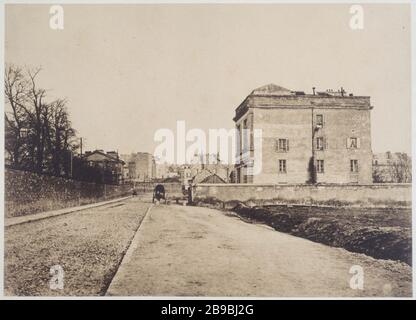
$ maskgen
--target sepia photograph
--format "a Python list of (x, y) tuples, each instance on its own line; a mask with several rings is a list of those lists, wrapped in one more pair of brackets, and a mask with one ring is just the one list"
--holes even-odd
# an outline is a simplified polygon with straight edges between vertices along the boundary
[[(412, 3), (346, 2), (304, 3), (114, 3), (14, 3), (10, 1), (3, 5), (3, 135), (3, 223), (2, 296), (7, 299), (72, 297), (129, 298), (308, 299), (413, 298), (412, 239)], [(254, 311), (246, 304), (197, 309), (167, 305), (160, 310), (160, 315), (249, 315)]]

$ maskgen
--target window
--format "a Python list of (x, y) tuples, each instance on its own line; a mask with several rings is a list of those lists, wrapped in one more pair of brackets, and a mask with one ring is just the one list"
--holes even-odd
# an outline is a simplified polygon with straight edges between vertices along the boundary
[(324, 173), (324, 160), (317, 160), (317, 169), (316, 167), (317, 173)]
[(247, 119), (245, 119), (244, 121), (243, 119), (242, 132), (242, 151), (244, 152), (248, 151), (249, 143), (248, 138), (249, 140), (248, 123)]
[(28, 136), (28, 131), (30, 131), (26, 128), (21, 128), (20, 131), (20, 136), (23, 138), (27, 138)]
[(286, 160), (279, 160), (279, 173), (286, 173)]
[(252, 183), (252, 169), (251, 167), (246, 165), (247, 166), (244, 166), (242, 170), (243, 178), (243, 183)]
[(358, 160), (350, 160), (350, 171), (353, 173), (357, 173), (358, 171)]
[(289, 151), (289, 140), (287, 139), (278, 139), (277, 142), (277, 151), (280, 152), (285, 152)]
[(317, 114), (316, 117), (316, 126), (319, 127), (323, 127), (323, 124), (324, 120), (323, 122), (324, 119), (322, 114)]
[(242, 141), (241, 130), (241, 126), (239, 125), (236, 126), (237, 133), (237, 137), (238, 151), (239, 155), (242, 151)]
[(350, 149), (356, 149), (360, 148), (360, 139), (355, 137), (351, 137), (347, 139), (347, 148)]
[(324, 138), (322, 137), (317, 137), (316, 140), (316, 149), (319, 150), (324, 150)]

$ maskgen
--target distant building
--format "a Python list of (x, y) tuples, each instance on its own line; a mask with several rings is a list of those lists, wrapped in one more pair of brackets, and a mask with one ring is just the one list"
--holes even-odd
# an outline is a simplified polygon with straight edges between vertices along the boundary
[(155, 160), (152, 154), (143, 152), (137, 152), (139, 153), (134, 153), (130, 156), (128, 164), (129, 179), (137, 181), (150, 181), (156, 178), (156, 165)]
[(375, 153), (373, 156), (373, 181), (377, 183), (411, 183), (412, 179), (411, 157), (405, 153), (399, 153), (386, 152), (382, 153)]
[(195, 184), (214, 183), (226, 183), (227, 181), (227, 177), (222, 177), (216, 173), (211, 171), (208, 169), (203, 169), (203, 170), (199, 172), (196, 176), (193, 177), (192, 182)]
[[(354, 183), (366, 184), (372, 182), (372, 156), (371, 145), (370, 112), (373, 108), (370, 103), (370, 97), (347, 95), (343, 89), (339, 91), (314, 92), (310, 94), (298, 91), (292, 91), (273, 84), (269, 84), (254, 90), (238, 107), (235, 112), (234, 122), (239, 133), (238, 139), (240, 150), (240, 162), (235, 169), (234, 180), (238, 183)], [(254, 149), (253, 135), (243, 136), (243, 129), (249, 130), (262, 129), (262, 141), (261, 172), (253, 176), (249, 169), (253, 164), (246, 160), (244, 153), (249, 154), (253, 159)]]
[(125, 163), (124, 161), (120, 159), (117, 152), (113, 151), (104, 152), (104, 150), (96, 150), (94, 151), (86, 151), (83, 158), (89, 166), (101, 168), (103, 173), (105, 176), (103, 180), (107, 182), (118, 184), (122, 183), (124, 180), (124, 176), (123, 172)]
[(183, 165), (179, 170), (180, 177), (180, 181), (182, 184), (183, 185), (187, 186), (191, 183), (193, 178), (192, 169), (190, 165)]
[(182, 184), (187, 185), (191, 183), (226, 183), (230, 182), (229, 176), (232, 171), (233, 167), (232, 165), (222, 164), (217, 154), (206, 154), (204, 155), (195, 155), (193, 159), (190, 164), (182, 165), (179, 170)]
[(174, 171), (169, 171), (166, 176), (168, 178), (175, 178), (180, 177), (180, 174), (178, 172)]
[(164, 163), (157, 163), (156, 161), (156, 173), (155, 177), (158, 179), (162, 179), (167, 178), (168, 168), (169, 170), (168, 164)]
[(129, 169), (128, 164), (130, 156), (131, 155), (125, 154), (120, 154), (119, 157), (124, 163), (123, 168), (123, 180), (127, 182), (127, 181), (131, 180), (129, 178)]
[(161, 179), (159, 179), (156, 181), (163, 183), (181, 183), (179, 176), (174, 176), (176, 177), (169, 177)]

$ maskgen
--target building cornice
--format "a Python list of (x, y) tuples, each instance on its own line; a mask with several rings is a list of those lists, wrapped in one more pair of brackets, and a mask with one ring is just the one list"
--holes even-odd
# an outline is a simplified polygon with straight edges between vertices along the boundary
[[(270, 95), (249, 95), (244, 100), (236, 109), (233, 121), (237, 122), (240, 118), (246, 114), (249, 109), (257, 108), (262, 109), (335, 109), (358, 110), (371, 110), (374, 108), (370, 104), (370, 96), (330, 96), (308, 95), (299, 96), (287, 95), (282, 96)], [(287, 103), (289, 102), (296, 102), (294, 103)]]

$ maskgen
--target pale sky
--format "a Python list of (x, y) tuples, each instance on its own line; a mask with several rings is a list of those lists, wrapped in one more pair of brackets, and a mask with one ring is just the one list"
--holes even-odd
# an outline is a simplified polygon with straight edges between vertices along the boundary
[(364, 5), (364, 30), (350, 30), (350, 5), (227, 5), (64, 5), (64, 30), (49, 29), (49, 5), (6, 5), (6, 63), (43, 67), (39, 80), (41, 85), (49, 90), (49, 98), (66, 97), (74, 128), (85, 140), (85, 150), (98, 148), (126, 153), (141, 151), (152, 152), (157, 144), (153, 140), (154, 132), (161, 127), (175, 130), (177, 120), (186, 120), (186, 129), (232, 128), (234, 110), (252, 90), (265, 84), (274, 83), (289, 89), (311, 92), (314, 85), (318, 91), (343, 88), (355, 95), (369, 95), (374, 108), (372, 112), (372, 147), (374, 152), (393, 151), (411, 152), (410, 57), (410, 5)]

